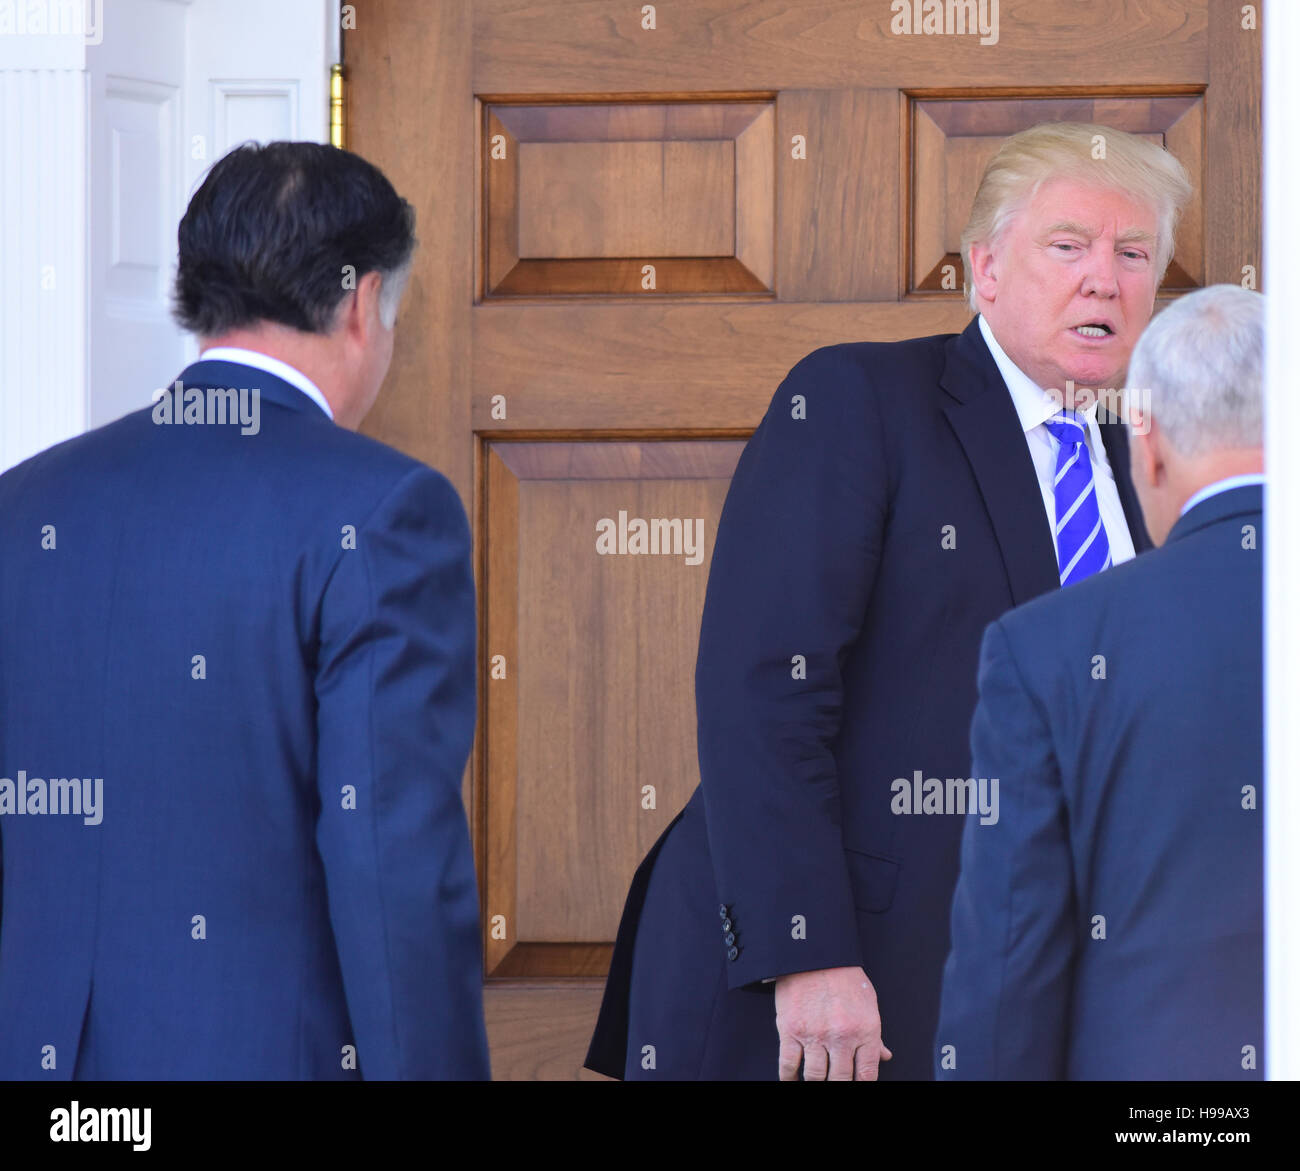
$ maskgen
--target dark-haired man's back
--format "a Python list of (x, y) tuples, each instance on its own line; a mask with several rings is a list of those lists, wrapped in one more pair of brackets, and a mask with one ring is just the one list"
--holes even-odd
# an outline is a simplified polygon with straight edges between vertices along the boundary
[[(180, 375), (185, 389), (258, 389), (257, 433), (237, 423), (155, 422), (169, 401), (56, 447), (0, 477), (0, 773), (28, 788), (23, 805), (1, 819), (5, 899), (0, 929), (0, 1071), (7, 1079), (485, 1077), (477, 897), (459, 786), (474, 719), (474, 606), (464, 512), (450, 484), (426, 466), (335, 425), (295, 387), (248, 366), (202, 361)], [(92, 780), (89, 816), (54, 811), (54, 777)], [(35, 779), (46, 781), (44, 809), (35, 809)]]
[(482, 1078), (488, 1075), (476, 876), (460, 786), (475, 727), (476, 629), (468, 523), (453, 487), (431, 468), (355, 432), (388, 372), (399, 299), (415, 246), (413, 211), (378, 170), (357, 156), (313, 143), (245, 144), (217, 162), (191, 201), (178, 233), (177, 318), (197, 335), (202, 356), (146, 409), (43, 453), (0, 478), (0, 1076), (13, 1079), (131, 1079)]

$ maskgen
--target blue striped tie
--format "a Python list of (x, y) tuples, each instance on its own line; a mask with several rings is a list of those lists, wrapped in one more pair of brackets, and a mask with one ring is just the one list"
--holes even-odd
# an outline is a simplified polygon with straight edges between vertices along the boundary
[(1073, 584), (1109, 566), (1111, 562), (1108, 538), (1100, 515), (1091, 463), (1085, 440), (1084, 424), (1070, 411), (1063, 411), (1044, 424), (1058, 442), (1054, 487), (1056, 523), (1055, 532), (1061, 586)]

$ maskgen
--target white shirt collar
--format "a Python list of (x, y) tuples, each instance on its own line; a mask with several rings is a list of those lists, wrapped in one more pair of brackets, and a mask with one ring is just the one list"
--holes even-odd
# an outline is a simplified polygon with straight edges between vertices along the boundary
[(208, 360), (234, 362), (263, 370), (280, 378), (299, 389), (316, 403), (330, 419), (334, 419), (332, 408), (321, 391), (309, 378), (296, 368), (267, 354), (239, 347), (212, 347), (200, 353), (199, 361)]
[(1257, 485), (1264, 485), (1265, 475), (1256, 473), (1231, 476), (1204, 486), (1189, 498), (1180, 511), (1180, 516), (1185, 514), (1202, 501), (1220, 493), (1239, 487)]
[[(981, 313), (978, 317), (979, 328), (1011, 395), (1023, 429), (1027, 432), (1059, 413), (1061, 404), (1059, 399), (1048, 394), (1012, 361), (999, 344)], [(1095, 397), (1087, 409), (1078, 413), (1089, 423), (1095, 423), (1100, 400)]]

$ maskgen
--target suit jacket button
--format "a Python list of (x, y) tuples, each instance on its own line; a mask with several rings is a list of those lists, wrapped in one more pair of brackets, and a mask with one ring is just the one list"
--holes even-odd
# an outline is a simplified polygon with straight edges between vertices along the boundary
[(739, 955), (739, 951), (737, 947), (731, 946), (727, 954), (729, 961), (735, 961)]
[(730, 948), (735, 942), (736, 937), (735, 937), (734, 933), (728, 932), (724, 937), (724, 943)]
[(727, 905), (724, 904), (719, 906), (719, 913), (721, 918), (725, 919), (728, 917), (729, 913)]
[(732, 931), (732, 923), (730, 918), (724, 918), (721, 925), (724, 933)]

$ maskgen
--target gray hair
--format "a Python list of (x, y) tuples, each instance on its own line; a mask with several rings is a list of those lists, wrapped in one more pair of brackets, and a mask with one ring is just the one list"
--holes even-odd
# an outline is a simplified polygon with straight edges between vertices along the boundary
[(381, 320), (386, 329), (393, 329), (401, 302), (412, 268), (413, 258), (408, 258), (405, 264), (394, 270), (381, 272), (381, 283), (378, 306)]
[(971, 245), (996, 243), (1016, 215), (1026, 207), (1043, 183), (1054, 178), (1067, 178), (1090, 186), (1120, 191), (1151, 207), (1157, 218), (1156, 285), (1160, 282), (1173, 255), (1175, 232), (1180, 215), (1194, 194), (1185, 168), (1170, 152), (1155, 142), (1105, 125), (1063, 122), (1041, 123), (1008, 137), (985, 169), (961, 241), (965, 292), (971, 310), (979, 311), (972, 276)]
[(1151, 414), (1176, 450), (1185, 455), (1201, 455), (1214, 450), (1259, 447), (1263, 442), (1264, 297), (1233, 284), (1219, 284), (1185, 295), (1157, 315), (1142, 334), (1131, 356), (1127, 380), (1131, 396), (1149, 400)]
[[(413, 254), (400, 266), (391, 270), (375, 269), (380, 278), (380, 284), (377, 307), (381, 322), (386, 329), (393, 329), (413, 266)], [(332, 310), (333, 317), (328, 330), (336, 329), (347, 310), (348, 301), (345, 295)]]

